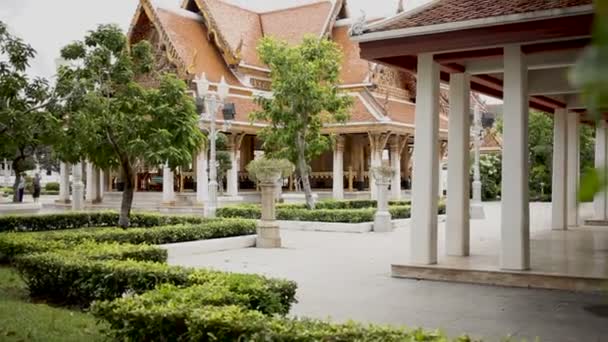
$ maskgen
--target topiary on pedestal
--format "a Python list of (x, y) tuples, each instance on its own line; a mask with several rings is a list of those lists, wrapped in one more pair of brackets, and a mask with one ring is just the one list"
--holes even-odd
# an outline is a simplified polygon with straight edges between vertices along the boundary
[(253, 181), (258, 183), (262, 191), (262, 205), (261, 220), (258, 225), (256, 243), (256, 247), (263, 248), (277, 248), (281, 247), (281, 242), (278, 225), (276, 222), (276, 210), (275, 197), (278, 180), (282, 177), (286, 177), (293, 173), (294, 167), (292, 163), (284, 159), (280, 159), (260, 158), (249, 163), (247, 169), (249, 176)]

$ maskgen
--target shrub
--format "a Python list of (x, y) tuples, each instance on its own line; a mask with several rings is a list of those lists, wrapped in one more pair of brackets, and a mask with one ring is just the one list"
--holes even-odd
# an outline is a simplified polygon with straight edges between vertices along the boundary
[(64, 249), (68, 247), (66, 243), (62, 241), (42, 239), (41, 236), (31, 235), (33, 234), (15, 233), (0, 233), (0, 263), (6, 263), (11, 261), (15, 256), (23, 254), (30, 254), (39, 252), (43, 252), (60, 249)]
[(48, 192), (58, 192), (60, 189), (60, 184), (57, 182), (49, 182), (45, 184), (44, 190), (45, 190)]
[(237, 274), (172, 266), (156, 262), (128, 260), (101, 260), (89, 257), (83, 258), (73, 252), (66, 251), (62, 252), (50, 252), (18, 256), (13, 263), (27, 285), (32, 296), (53, 302), (85, 307), (95, 300), (112, 300), (129, 293), (139, 294), (153, 289), (159, 284), (171, 284), (179, 286), (210, 284), (220, 285), (236, 293), (248, 295), (252, 306), (258, 310), (268, 313), (286, 314), (295, 300), (296, 284), (287, 280), (271, 279), (256, 275)]
[(277, 219), (282, 220), (312, 221), (319, 222), (334, 222), (357, 223), (373, 221), (375, 210), (374, 208), (369, 208), (365, 209), (342, 209), (338, 210), (330, 209), (316, 209), (312, 210), (306, 209), (281, 209), (277, 210)]
[[(0, 217), (0, 231), (40, 231), (81, 228), (90, 227), (103, 227), (116, 226), (119, 215), (115, 212), (81, 212), (79, 213), (66, 213), (39, 215), (11, 215)], [(155, 226), (205, 222), (207, 220), (198, 216), (166, 216), (158, 214), (146, 213), (135, 213), (130, 216), (131, 222), (130, 227), (151, 227)]]
[[(269, 317), (258, 312), (237, 306), (207, 306), (197, 309), (192, 313), (187, 321), (188, 334), (186, 340), (195, 341), (316, 341), (328, 341), (337, 342), (358, 341), (362, 342), (373, 341), (379, 342), (408, 341), (447, 342), (447, 340), (442, 334), (435, 332), (428, 333), (421, 330), (408, 331), (404, 329), (377, 325), (365, 325), (353, 322), (349, 322), (340, 324), (311, 319), (296, 319), (280, 317)], [(469, 341), (464, 338), (460, 341)]]
[(256, 222), (252, 220), (238, 219), (219, 219), (197, 224), (188, 224), (168, 226), (162, 226), (150, 228), (131, 228), (127, 229), (117, 228), (99, 228), (48, 232), (41, 235), (46, 239), (53, 240), (60, 240), (75, 244), (81, 241), (88, 240), (99, 242), (114, 242), (138, 244), (162, 244), (218, 238), (237, 236), (252, 234), (256, 233)]
[(54, 251), (60, 253), (75, 253), (82, 258), (103, 259), (118, 259), (122, 260), (127, 259), (146, 261), (165, 262), (167, 259), (167, 251), (157, 246), (125, 244), (119, 244), (114, 242), (98, 243), (91, 240), (62, 240), (46, 239), (42, 236), (32, 234), (16, 233), (2, 233), (0, 236), (0, 262), (5, 263), (9, 262), (20, 255), (24, 255), (38, 253)]
[(182, 289), (174, 285), (164, 284), (153, 290), (140, 295), (133, 295), (111, 301), (94, 302), (90, 310), (96, 317), (107, 320), (112, 328), (114, 337), (118, 340), (145, 341), (161, 340), (166, 341), (177, 341), (187, 333), (186, 319), (195, 309), (208, 305), (218, 306), (229, 305), (238, 305), (244, 307), (251, 308), (249, 295), (236, 293), (223, 286), (216, 284), (193, 285)]
[[(277, 206), (276, 214), (278, 220), (291, 220), (321, 222), (334, 222), (353, 223), (370, 222), (374, 220), (375, 208), (375, 201), (327, 201), (318, 203), (320, 204), (313, 210), (306, 209), (303, 205), (296, 204), (282, 205)], [(218, 209), (217, 215), (221, 217), (239, 217), (257, 219), (261, 218), (261, 211), (260, 206), (249, 204), (245, 205), (230, 206)], [(393, 219), (400, 219), (409, 218), (411, 209), (408, 201), (394, 201), (389, 203), (389, 209)], [(439, 206), (439, 214), (445, 213), (445, 204), (441, 202)], [(367, 205), (373, 203), (374, 207), (368, 207)]]
[[(177, 294), (177, 299), (164, 299), (167, 305), (146, 306), (141, 299), (133, 301), (119, 299), (115, 305), (105, 304), (94, 308), (95, 315), (108, 321), (116, 339), (121, 340), (212, 341), (331, 341), (339, 342), (354, 341), (429, 341), (444, 342), (448, 340), (439, 333), (418, 330), (408, 331), (402, 328), (398, 328), (375, 325), (364, 325), (352, 322), (339, 324), (310, 319), (295, 319), (276, 316), (271, 317), (241, 305), (221, 305), (205, 304), (211, 301), (199, 293), (200, 299), (195, 302), (204, 305), (181, 306), (181, 294)], [(170, 304), (174, 301), (178, 302), (177, 308), (185, 307), (185, 310), (180, 311)], [(466, 341), (469, 339), (463, 338), (459, 341)]]

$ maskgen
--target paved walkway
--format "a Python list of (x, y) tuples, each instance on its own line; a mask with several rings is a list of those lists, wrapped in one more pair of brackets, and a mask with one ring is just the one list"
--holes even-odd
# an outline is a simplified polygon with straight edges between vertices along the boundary
[[(499, 341), (507, 335), (532, 340), (538, 336), (543, 341), (559, 342), (572, 341), (598, 342), (608, 340), (608, 318), (597, 317), (585, 309), (590, 306), (608, 304), (608, 296), (554, 291), (508, 288), (390, 278), (390, 264), (403, 259), (407, 253), (407, 227), (391, 233), (379, 234), (360, 234), (281, 231), (285, 248), (275, 250), (245, 249), (198, 255), (170, 256), (170, 263), (198, 267), (208, 267), (239, 272), (258, 273), (295, 280), (298, 284), (298, 304), (291, 310), (294, 315), (333, 319), (340, 321), (351, 319), (360, 321), (424, 327), (430, 329), (441, 328), (453, 337), (466, 332), (475, 337), (482, 337), (487, 341)], [(498, 203), (486, 204), (487, 220), (472, 221), (473, 246), (496, 235), (500, 220)], [(533, 232), (547, 229), (550, 209), (548, 204), (533, 204), (531, 212)], [(583, 206), (582, 217), (588, 216), (589, 206)], [(440, 224), (440, 235), (444, 225)]]

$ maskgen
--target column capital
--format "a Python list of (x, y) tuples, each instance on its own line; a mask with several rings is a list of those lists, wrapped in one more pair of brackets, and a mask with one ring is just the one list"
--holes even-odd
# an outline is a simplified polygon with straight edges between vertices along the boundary
[(344, 136), (340, 135), (336, 135), (335, 138), (335, 142), (334, 149), (343, 153), (345, 145), (345, 140)]

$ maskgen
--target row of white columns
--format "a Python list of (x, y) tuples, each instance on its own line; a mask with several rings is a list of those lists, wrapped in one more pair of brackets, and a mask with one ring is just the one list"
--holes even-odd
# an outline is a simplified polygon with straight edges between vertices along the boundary
[[(506, 46), (504, 56), (505, 73), (504, 80), (504, 113), (501, 242), (501, 269), (529, 269), (528, 155), (527, 136), (528, 118), (527, 69), (519, 46)], [(438, 161), (438, 135), (439, 65), (435, 62), (432, 54), (422, 54), (418, 56), (417, 99), (415, 122), (415, 141), (412, 195), (412, 223), (410, 233), (410, 259), (412, 263), (427, 264), (437, 264), (437, 251)], [(469, 152), (470, 106), (469, 101), (470, 83), (469, 74), (451, 74), (450, 86), (449, 143), (447, 216), (446, 225), (446, 252), (450, 255), (466, 256), (470, 254), (469, 199)]]
[[(527, 68), (520, 45), (504, 46), (504, 98), (502, 172), (500, 264), (501, 269), (525, 270), (530, 268), (529, 195), (528, 188), (528, 115)], [(438, 165), (436, 157), (438, 146), (438, 116), (439, 66), (434, 60), (432, 54), (422, 54), (418, 56), (417, 99), (415, 122), (416, 145), (414, 152), (412, 199), (412, 223), (410, 233), (410, 262), (420, 264), (437, 264), (437, 211)], [(469, 163), (470, 97), (470, 76), (465, 73), (452, 74), (450, 78), (450, 91), (448, 183), (446, 230), (446, 251), (447, 255), (464, 256), (470, 255), (470, 227), (469, 223), (470, 201)], [(578, 189), (580, 148), (578, 115), (562, 110), (556, 110), (554, 122), (553, 195), (552, 224), (554, 229), (562, 230), (578, 224)], [(596, 167), (606, 168), (608, 161), (608, 130), (604, 121), (598, 128), (596, 143)], [(606, 193), (597, 194), (595, 201), (596, 215), (600, 220), (608, 217), (608, 198)]]
[(89, 162), (86, 163), (86, 187), (82, 179), (82, 163), (77, 163), (71, 166), (72, 180), (72, 192), (70, 197), (70, 165), (61, 161), (59, 176), (60, 183), (59, 190), (59, 202), (66, 203), (71, 202), (73, 210), (83, 210), (85, 201), (90, 204), (101, 202), (102, 200), (105, 188), (105, 178), (102, 171)]
[[(408, 135), (402, 135), (386, 133), (369, 133), (370, 149), (370, 168), (382, 165), (382, 154), (390, 138), (390, 165), (395, 171), (391, 184), (391, 199), (400, 201), (401, 197), (402, 164), (409, 165), (409, 150), (403, 163), (401, 156), (405, 148), (407, 148)], [(344, 137), (338, 135), (334, 144), (333, 157), (332, 182), (332, 195), (334, 199), (344, 199)], [(377, 199), (377, 188), (375, 182), (370, 179), (370, 189), (371, 199)], [(353, 159), (364, 156), (360, 149), (362, 146), (353, 147), (353, 149), (358, 148), (359, 150), (353, 151)], [(363, 164), (363, 162), (358, 160), (351, 161)], [(361, 173), (363, 169), (357, 170)]]

